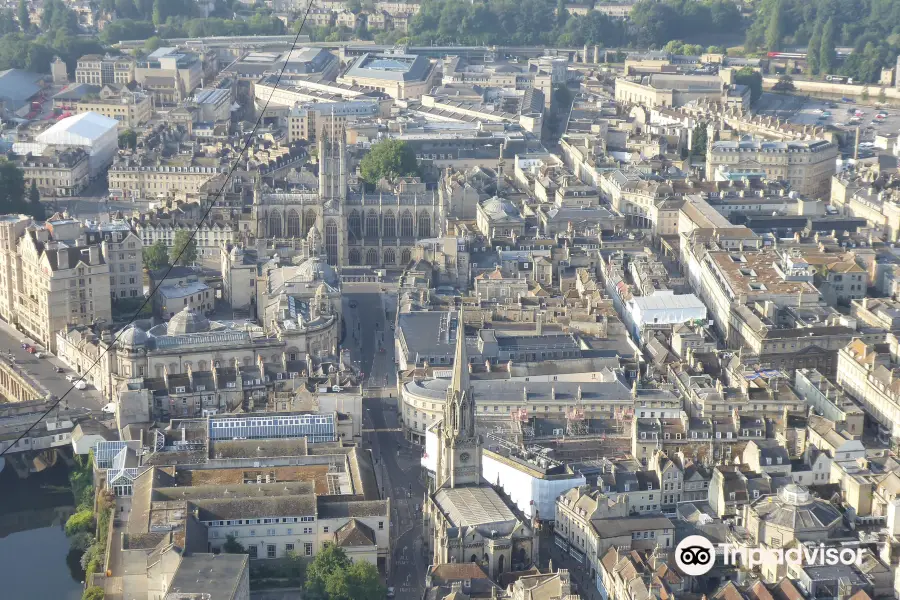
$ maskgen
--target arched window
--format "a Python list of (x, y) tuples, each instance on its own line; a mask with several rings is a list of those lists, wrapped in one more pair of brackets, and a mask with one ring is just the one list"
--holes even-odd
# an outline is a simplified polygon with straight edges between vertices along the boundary
[(431, 221), (430, 216), (427, 211), (420, 211), (418, 218), (418, 234), (420, 238), (425, 237), (431, 237)]
[(328, 264), (333, 266), (338, 264), (338, 230), (337, 225), (333, 219), (330, 219), (325, 226), (325, 243), (327, 260)]
[(204, 371), (208, 370), (207, 367), (207, 362), (203, 360), (199, 360), (198, 363), (198, 370), (200, 371)]
[(269, 215), (268, 222), (268, 237), (282, 237), (282, 221), (280, 213), (274, 209)]
[(366, 265), (371, 266), (376, 266), (378, 263), (378, 252), (375, 248), (371, 248), (367, 250), (366, 259)]
[(401, 215), (400, 224), (400, 237), (405, 238), (411, 238), (414, 236), (413, 229), (413, 219), (412, 215), (409, 210), (405, 210)]
[(354, 248), (349, 251), (349, 265), (360, 265), (360, 254), (359, 250)]
[(366, 237), (378, 237), (379, 234), (378, 229), (378, 216), (374, 210), (370, 210), (367, 214), (366, 219)]
[(303, 234), (304, 238), (308, 234), (309, 230), (315, 225), (316, 221), (316, 215), (315, 210), (309, 209), (304, 213)]
[(300, 217), (298, 211), (291, 209), (287, 212), (286, 223), (286, 235), (290, 238), (298, 237), (301, 235), (300, 224)]
[(405, 248), (401, 252), (401, 265), (405, 267), (410, 263), (411, 259), (411, 254), (410, 250)]
[(349, 232), (351, 236), (357, 239), (362, 238), (361, 225), (361, 218), (358, 212), (354, 210), (350, 214), (348, 218), (348, 222)]
[(393, 238), (397, 237), (396, 232), (396, 223), (395, 218), (392, 212), (389, 211), (383, 215), (383, 236), (386, 238)]
[(385, 265), (394, 265), (396, 262), (396, 255), (394, 249), (388, 247), (384, 252), (384, 261), (383, 261)]

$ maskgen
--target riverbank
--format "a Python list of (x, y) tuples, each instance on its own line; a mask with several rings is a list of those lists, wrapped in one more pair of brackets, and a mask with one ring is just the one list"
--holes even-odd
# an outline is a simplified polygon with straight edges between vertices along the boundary
[(75, 510), (66, 465), (60, 464), (23, 480), (18, 478), (12, 469), (4, 469), (0, 474), (0, 545), (0, 554), (5, 558), (0, 563), (0, 579), (4, 582), (1, 596), (6, 600), (32, 600), (36, 598), (50, 598), (62, 600), (77, 600), (81, 598), (83, 573), (79, 563), (80, 556), (70, 555), (70, 546), (62, 525)]

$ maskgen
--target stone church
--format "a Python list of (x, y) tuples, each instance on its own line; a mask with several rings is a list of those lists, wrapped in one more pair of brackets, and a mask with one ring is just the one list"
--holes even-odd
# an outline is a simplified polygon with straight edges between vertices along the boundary
[(413, 260), (416, 241), (440, 235), (438, 196), (417, 179), (401, 179), (387, 189), (369, 192), (351, 177), (344, 133), (343, 128), (330, 135), (320, 135), (318, 143), (318, 188), (284, 182), (283, 187), (271, 188), (258, 181), (254, 194), (252, 217), (255, 237), (267, 239), (302, 239), (314, 225), (323, 235), (327, 263), (333, 266), (364, 265), (381, 268), (403, 268)]
[(515, 570), (523, 570), (538, 563), (539, 545), (535, 523), (526, 519), (515, 506), (482, 479), (482, 440), (476, 431), (475, 421), (476, 407), (469, 379), (469, 362), (466, 349), (462, 309), (459, 317), (453, 373), (444, 409), (443, 420), (437, 424), (438, 452), (434, 488), (426, 495), (424, 515), (426, 530), (430, 530), (433, 550), (433, 564), (474, 562), (480, 564), (494, 580), (502, 573)]

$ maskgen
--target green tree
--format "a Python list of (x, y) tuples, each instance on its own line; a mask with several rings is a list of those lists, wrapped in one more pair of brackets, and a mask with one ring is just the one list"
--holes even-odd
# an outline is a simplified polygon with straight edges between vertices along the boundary
[(236, 541), (236, 537), (230, 534), (226, 536), (226, 540), (223, 544), (222, 549), (224, 552), (232, 554), (239, 554), (246, 553), (246, 551), (242, 544)]
[(705, 156), (707, 151), (708, 136), (706, 124), (700, 123), (693, 129), (691, 141), (691, 153), (696, 156)]
[(822, 33), (823, 26), (821, 20), (817, 20), (815, 24), (813, 32), (808, 44), (807, 51), (807, 64), (811, 75), (818, 75), (820, 67), (819, 60), (819, 55), (821, 47)]
[(118, 134), (118, 148), (123, 149), (129, 148), (132, 150), (136, 150), (137, 140), (137, 135), (135, 131), (130, 129), (127, 129)]
[(86, 532), (93, 533), (95, 525), (94, 515), (91, 509), (79, 511), (70, 516), (65, 525), (65, 531), (67, 536), (73, 536), (79, 533)]
[(84, 591), (82, 598), (82, 600), (103, 600), (105, 597), (105, 592), (103, 588), (98, 586), (91, 586)]
[(36, 180), (32, 179), (28, 197), (28, 214), (38, 220), (44, 220), (46, 217), (46, 211), (40, 200), (40, 194), (36, 184)]
[(19, 0), (17, 8), (17, 17), (19, 26), (23, 32), (28, 32), (31, 28), (30, 16), (26, 0)]
[(352, 564), (343, 549), (333, 545), (329, 545), (317, 554), (307, 570), (305, 587), (306, 595), (312, 600), (336, 600), (331, 596), (331, 592), (336, 590), (337, 586), (333, 579), (339, 580), (343, 574)]
[(761, 74), (750, 67), (745, 67), (734, 72), (734, 78), (735, 83), (749, 86), (751, 93), (751, 103), (756, 101), (762, 94), (762, 78)]
[(784, 31), (785, 25), (784, 4), (783, 0), (776, 0), (770, 15), (765, 38), (766, 47), (771, 51), (780, 50), (785, 33)]
[(180, 230), (175, 233), (173, 240), (173, 245), (169, 253), (170, 264), (176, 264), (186, 266), (195, 263), (197, 256), (197, 245), (196, 240), (191, 234), (191, 230)]
[(376, 185), (383, 177), (391, 181), (399, 177), (414, 175), (418, 175), (418, 164), (414, 151), (405, 141), (390, 139), (379, 142), (372, 147), (362, 160), (360, 164), (361, 175), (363, 180), (372, 186)]
[(788, 75), (782, 75), (774, 85), (772, 89), (779, 92), (792, 92), (796, 90), (794, 83), (793, 78)]
[(566, 0), (558, 0), (557, 3), (556, 13), (557, 19), (557, 25), (560, 29), (564, 27), (568, 18), (568, 13), (566, 9)]
[(833, 18), (829, 18), (825, 24), (822, 32), (822, 36), (818, 58), (819, 73), (828, 74), (834, 73), (836, 65), (836, 52), (835, 50), (837, 34), (835, 28), (835, 23)]
[(0, 214), (13, 214), (26, 212), (25, 191), (25, 186), (23, 172), (16, 164), (10, 161), (2, 161), (0, 164)]
[(162, 240), (159, 240), (152, 245), (144, 249), (143, 254), (143, 263), (145, 268), (151, 271), (159, 269), (168, 266), (169, 262), (168, 248)]
[(144, 45), (144, 49), (147, 53), (151, 53), (162, 47), (162, 40), (157, 36), (152, 36), (145, 41)]
[(880, 87), (879, 92), (877, 98), (879, 103), (885, 103), (887, 99), (886, 92), (884, 87)]

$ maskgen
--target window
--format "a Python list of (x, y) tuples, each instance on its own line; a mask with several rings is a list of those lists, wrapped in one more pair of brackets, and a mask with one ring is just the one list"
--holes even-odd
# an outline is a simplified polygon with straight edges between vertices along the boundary
[(267, 558), (271, 559), (276, 557), (276, 545), (272, 544), (268, 544), (270, 545), (267, 545)]
[(378, 524), (378, 528), (379, 530), (383, 530), (384, 528), (384, 523), (383, 521), (379, 521)]
[(257, 557), (257, 546), (251, 544), (248, 548), (249, 557), (252, 559), (256, 559)]
[(324, 526), (323, 529), (323, 533), (329, 533), (329, 528), (328, 526)]
[(304, 555), (307, 556), (311, 556), (312, 554), (313, 544), (308, 542), (304, 544)]
[(289, 543), (285, 545), (285, 552), (288, 553), (293, 553), (294, 551), (294, 545), (293, 543)]

